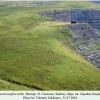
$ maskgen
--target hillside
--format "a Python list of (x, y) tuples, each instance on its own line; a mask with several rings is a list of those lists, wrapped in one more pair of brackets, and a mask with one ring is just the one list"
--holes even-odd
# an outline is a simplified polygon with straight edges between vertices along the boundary
[[(23, 3), (17, 2), (1, 2), (0, 5), (0, 43), (0, 78), (2, 81), (0, 82), (1, 86), (0, 89), (3, 90), (19, 90), (23, 89), (23, 90), (27, 89), (34, 90), (34, 89), (39, 90), (99, 90), (100, 88), (100, 70), (98, 69), (88, 62), (81, 57), (68, 47), (61, 42), (62, 40), (66, 40), (67, 44), (70, 44), (69, 38), (71, 35), (70, 31), (62, 26), (63, 25), (68, 25), (71, 23), (67, 22), (55, 22), (54, 19), (46, 17), (41, 16), (38, 14), (42, 11), (49, 10), (63, 9), (68, 8), (68, 9), (73, 8), (100, 8), (100, 5), (92, 2), (80, 2), (75, 2), (36, 2), (32, 4), (29, 2), (21, 2)], [(13, 87), (9, 87), (10, 84)], [(3, 88), (2, 86), (3, 83)]]

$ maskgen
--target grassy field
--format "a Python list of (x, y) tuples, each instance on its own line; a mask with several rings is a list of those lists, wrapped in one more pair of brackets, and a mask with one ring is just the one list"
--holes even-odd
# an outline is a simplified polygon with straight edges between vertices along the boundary
[[(32, 90), (34, 88), (27, 88), (30, 87), (34, 87), (35, 89), (46, 90), (99, 90), (100, 88), (100, 70), (96, 68), (92, 65), (76, 54), (61, 42), (62, 40), (66, 40), (67, 43), (71, 43), (70, 42), (68, 38), (71, 34), (70, 33), (67, 29), (65, 29), (60, 25), (71, 24), (67, 22), (54, 22), (54, 20), (49, 18), (43, 17), (38, 14), (40, 11), (57, 9), (72, 8), (88, 8), (86, 7), (93, 8), (100, 8), (100, 5), (92, 3), (93, 2), (77, 2), (64, 2), (47, 2), (45, 6), (26, 7), (22, 6), (17, 6), (13, 7), (11, 4), (8, 8), (8, 6), (0, 6), (0, 20), (1, 18), (0, 25), (0, 79), (1, 77), (0, 85), (0, 89), (3, 90), (19, 90), (17, 89), (22, 90), (21, 89), (25, 90), (29, 89)], [(48, 25), (47, 22), (51, 22)], [(18, 85), (22, 84), (22, 86)], [(12, 85), (12, 87), (8, 86)]]

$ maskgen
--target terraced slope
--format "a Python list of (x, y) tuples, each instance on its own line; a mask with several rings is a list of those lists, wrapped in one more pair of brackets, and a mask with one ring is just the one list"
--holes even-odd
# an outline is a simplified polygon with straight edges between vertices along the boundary
[[(39, 15), (39, 12), (46, 10), (53, 9), (60, 9), (65, 7), (70, 3), (57, 2), (47, 2), (45, 6), (47, 7), (40, 6), (36, 7), (36, 6), (31, 7), (19, 6), (15, 6), (15, 7), (11, 5), (9, 6), (0, 6), (0, 20), (1, 18), (0, 25), (0, 79), (2, 79), (11, 82), (11, 85), (13, 82), (28, 87), (34, 87), (35, 89), (46, 90), (99, 90), (100, 88), (100, 71), (91, 64), (78, 55), (72, 50), (65, 46), (62, 42), (62, 41), (66, 40), (66, 44), (70, 44), (69, 37), (71, 37), (71, 34), (69, 30), (61, 26), (65, 25), (69, 25), (71, 23), (67, 22), (56, 22), (51, 18), (43, 17)], [(85, 7), (86, 2), (83, 4), (79, 3), (78, 6), (81, 7)], [(16, 88), (6, 87), (0, 89), (14, 89)], [(69, 6), (74, 8), (75, 6), (71, 2)], [(94, 5), (92, 2), (93, 7), (98, 7), (95, 3)], [(90, 3), (88, 1), (87, 5), (90, 5), (92, 8), (91, 3)], [(77, 6), (77, 2), (73, 3)]]

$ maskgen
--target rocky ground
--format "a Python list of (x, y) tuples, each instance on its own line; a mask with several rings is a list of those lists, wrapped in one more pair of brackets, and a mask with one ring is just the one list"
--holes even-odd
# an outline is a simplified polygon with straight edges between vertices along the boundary
[(72, 44), (68, 46), (75, 51), (75, 52), (79, 54), (85, 59), (89, 62), (93, 64), (95, 66), (99, 68), (100, 68), (100, 45), (99, 47), (100, 39), (100, 31), (98, 30), (93, 28), (93, 27), (86, 23), (79, 23), (81, 24), (77, 23), (79, 24), (72, 24), (67, 26), (63, 26), (67, 28), (71, 31), (72, 35), (72, 37), (70, 39), (71, 43)]

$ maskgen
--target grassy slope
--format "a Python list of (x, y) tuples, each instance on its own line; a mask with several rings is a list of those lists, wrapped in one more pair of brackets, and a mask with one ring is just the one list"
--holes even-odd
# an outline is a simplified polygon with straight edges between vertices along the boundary
[(28, 88), (28, 87), (15, 84), (2, 80), (0, 80), (0, 90), (33, 90), (35, 89)]
[[(52, 90), (83, 90), (91, 90), (91, 89), (95, 90), (100, 89), (100, 71), (87, 62), (82, 58), (77, 55), (72, 51), (61, 43), (61, 40), (65, 40), (65, 38), (68, 43), (68, 37), (70, 34), (67, 29), (62, 28), (60, 25), (64, 24), (68, 24), (69, 23), (59, 22), (54, 22), (49, 18), (45, 18), (38, 15), (38, 11), (39, 12), (46, 9), (48, 10), (52, 9), (60, 9), (63, 7), (73, 8), (77, 6), (78, 7), (87, 7), (87, 5), (90, 7), (99, 7), (98, 5), (91, 3), (88, 2), (86, 6), (86, 2), (82, 3), (80, 2), (79, 1), (78, 6), (76, 2), (71, 3), (57, 2), (53, 3), (51, 2), (46, 8), (42, 7), (31, 7), (27, 8), (21, 7), (13, 7), (5, 8), (1, 7), (0, 10), (0, 20), (1, 18), (0, 25), (0, 78), (4, 79), (21, 83), (27, 85), (40, 87), (41, 89)], [(46, 24), (47, 21), (52, 21), (50, 24)], [(58, 3), (58, 5), (57, 6), (54, 4)], [(83, 70), (84, 67), (87, 70)], [(9, 88), (3, 88), (6, 89), (11, 89)]]

